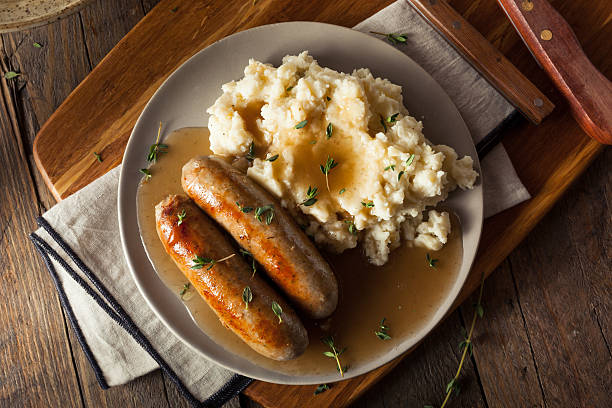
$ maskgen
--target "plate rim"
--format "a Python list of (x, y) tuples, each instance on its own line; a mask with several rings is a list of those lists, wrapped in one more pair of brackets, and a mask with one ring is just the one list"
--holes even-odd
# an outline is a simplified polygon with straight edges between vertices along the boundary
[[(430, 321), (420, 329), (421, 335), (415, 336), (409, 346), (404, 339), (398, 347), (393, 349), (394, 356), (386, 360), (376, 360), (355, 373), (348, 372), (346, 376), (333, 379), (325, 378), (324, 382), (333, 382), (346, 380), (368, 373), (377, 368), (403, 356), (407, 351), (421, 343), (446, 317), (458, 297), (468, 278), (476, 256), (482, 234), (484, 215), (482, 179), (482, 175), (480, 163), (470, 131), (453, 101), (439, 83), (423, 68), (415, 61), (407, 55), (393, 46), (362, 32), (346, 27), (327, 23), (308, 21), (290, 21), (263, 25), (236, 32), (212, 43), (193, 54), (178, 66), (162, 83), (147, 102), (134, 125), (124, 152), (118, 186), (117, 202), (120, 237), (125, 259), (135, 284), (149, 307), (177, 339), (208, 360), (228, 370), (254, 379), (281, 384), (296, 385), (313, 385), (318, 384), (322, 381), (299, 381), (304, 376), (293, 376), (281, 373), (277, 373), (295, 380), (280, 381), (257, 375), (243, 370), (239, 367), (231, 366), (204, 352), (182, 336), (171, 321), (167, 319), (154, 301), (149, 296), (146, 288), (136, 271), (138, 266), (134, 264), (128, 242), (129, 238), (126, 234), (127, 222), (123, 208), (126, 204), (124, 196), (128, 176), (123, 164), (134, 143), (134, 135), (139, 128), (145, 112), (157, 97), (186, 64), (211, 47), (232, 41), (237, 37), (253, 31), (266, 30), (272, 30), (277, 26), (298, 25), (318, 25), (337, 30), (348, 32), (368, 41), (378, 41), (380, 47), (388, 47), (401, 58), (408, 59), (434, 83), (449, 101), (459, 117), (473, 149), (474, 168), (478, 171), (479, 176), (475, 185), (474, 193), (479, 194), (479, 206), (473, 220), (473, 226), (476, 230), (476, 240), (473, 253), (466, 266), (467, 271), (461, 276), (464, 266), (460, 268), (459, 275)], [(150, 262), (140, 235), (138, 227), (138, 241)], [(239, 357), (257, 366), (257, 364), (241, 356)], [(155, 269), (154, 265), (150, 264), (151, 268)], [(232, 352), (224, 348), (227, 353)], [(138, 205), (134, 201), (132, 205)]]

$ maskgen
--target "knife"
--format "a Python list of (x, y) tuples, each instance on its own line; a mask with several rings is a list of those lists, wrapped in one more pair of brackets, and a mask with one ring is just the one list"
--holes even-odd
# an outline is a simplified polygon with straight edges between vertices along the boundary
[(556, 86), (568, 101), (574, 118), (585, 132), (594, 139), (604, 144), (612, 144), (612, 83), (592, 65), (567, 21), (545, 0), (497, 0), (534, 57), (550, 77)]
[(553, 103), (532, 83), (497, 49), (471, 25), (451, 6), (445, 0), (407, 0), (410, 5), (452, 46), (494, 87), (516, 108), (492, 131), (476, 145), (478, 156), (482, 159), (491, 149), (497, 145), (508, 129), (523, 121), (521, 115), (537, 125), (555, 109)]

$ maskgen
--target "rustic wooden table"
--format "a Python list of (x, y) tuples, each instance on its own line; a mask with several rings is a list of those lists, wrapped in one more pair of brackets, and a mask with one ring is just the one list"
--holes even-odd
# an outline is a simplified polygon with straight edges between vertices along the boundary
[[(37, 131), (63, 100), (131, 27), (158, 2), (154, 0), (97, 0), (78, 13), (44, 27), (1, 35), (0, 49), (2, 72), (14, 69), (28, 76), (1, 81), (0, 112), (0, 185), (5, 193), (0, 202), (0, 323), (0, 406), (116, 406), (187, 407), (173, 385), (157, 371), (123, 386), (101, 390), (67, 322), (50, 279), (26, 235), (35, 229), (35, 218), (55, 203), (33, 162), (31, 146)], [(476, 327), (474, 354), (463, 371), (461, 392), (451, 406), (536, 407), (612, 406), (612, 368), (612, 193), (612, 151), (607, 148), (537, 227), (485, 283), (485, 317)], [(462, 330), (472, 315), (470, 303), (454, 313), (412, 354), (354, 404), (359, 407), (420, 407), (427, 404), (440, 405), (446, 383), (457, 368)], [(611, 14), (608, 0), (558, 0), (552, 2), (574, 28), (589, 57), (610, 78), (612, 64), (609, 50)], [(533, 73), (535, 64), (507, 23), (500, 26), (500, 11), (492, 0), (450, 2), (520, 68)], [(549, 81), (541, 74), (532, 79), (557, 105), (559, 112), (568, 111)], [(570, 120), (559, 138), (582, 131)], [(243, 397), (231, 401), (232, 406), (250, 407), (256, 405)], [(550, 120), (562, 120), (564, 115), (554, 115)], [(497, 18), (482, 18), (483, 13)]]

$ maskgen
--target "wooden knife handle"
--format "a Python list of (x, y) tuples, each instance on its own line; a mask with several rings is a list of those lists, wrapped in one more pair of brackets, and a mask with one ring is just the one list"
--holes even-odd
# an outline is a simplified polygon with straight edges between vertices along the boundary
[(594, 67), (585, 54), (569, 24), (563, 18), (546, 0), (497, 0), (532, 53), (569, 102), (574, 117), (585, 132), (594, 139), (605, 144), (612, 144), (612, 83)]

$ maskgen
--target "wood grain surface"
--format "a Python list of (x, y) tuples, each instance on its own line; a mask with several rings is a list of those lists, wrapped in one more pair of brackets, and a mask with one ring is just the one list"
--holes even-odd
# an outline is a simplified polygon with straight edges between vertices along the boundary
[[(493, 268), (494, 259), (508, 254), (573, 182), (579, 180), (553, 210), (485, 283), (485, 318), (477, 324), (474, 355), (461, 377), (462, 391), (450, 406), (610, 406), (612, 363), (610, 340), (612, 336), (611, 240), (610, 191), (612, 154), (608, 148), (582, 178), (577, 178), (602, 148), (586, 137), (570, 117), (567, 105), (540, 71), (494, 2), (459, 0), (451, 4), (558, 105), (552, 116), (538, 127), (525, 125), (508, 134), (503, 142), (534, 199), (487, 221), (486, 230), (499, 231), (485, 236), (479, 268)], [(1, 204), (0, 292), (4, 297), (0, 312), (4, 329), (0, 333), (0, 406), (187, 406), (170, 383), (157, 372), (120, 387), (101, 392), (76, 342), (71, 342), (54, 289), (27, 239), (34, 217), (54, 203), (32, 160), (32, 141), (38, 129), (76, 85), (142, 14), (149, 11), (155, 1), (99, 1), (81, 12), (44, 28), (2, 35), (2, 69), (23, 72), (17, 80), (2, 81), (3, 89), (0, 116), (0, 155), (4, 164), (0, 170), (0, 183), (8, 194)], [(392, 372), (357, 399), (364, 385), (345, 395), (322, 394), (314, 402), (319, 406), (339, 406), (352, 399), (356, 407), (394, 407), (440, 405), (445, 385), (456, 369), (461, 329), (473, 314), (470, 299), (427, 338), (417, 351), (398, 363)], [(609, 23), (612, 5), (604, 0), (586, 2), (561, 0), (552, 3), (573, 27), (588, 56), (606, 76), (612, 74), (612, 28)], [(367, 17), (366, 11), (352, 2), (340, 0), (333, 2), (314, 1), (303, 10), (302, 19), (332, 20), (349, 26)], [(295, 19), (288, 5), (277, 5), (272, 16), (283, 21)], [(231, 406), (258, 406), (245, 398), (232, 401)], [(497, 249), (485, 243), (503, 238), (503, 245)], [(171, 11), (173, 2), (163, 2), (158, 8)], [(45, 45), (41, 50), (31, 46), (32, 40)], [(298, 395), (311, 394), (313, 387)], [(125, 14), (123, 8), (136, 11)], [(109, 3), (123, 3), (120, 8)]]

